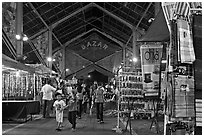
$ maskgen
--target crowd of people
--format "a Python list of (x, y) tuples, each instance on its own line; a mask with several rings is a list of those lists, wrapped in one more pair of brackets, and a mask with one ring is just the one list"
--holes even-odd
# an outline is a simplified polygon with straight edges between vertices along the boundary
[[(110, 86), (104, 86), (102, 82), (98, 83), (95, 81), (93, 84), (89, 85), (84, 83), (72, 84), (64, 82), (64, 81), (60, 82), (59, 86), (55, 87), (53, 85), (51, 80), (47, 80), (46, 84), (43, 86), (41, 92), (43, 108), (42, 110), (43, 118), (49, 118), (52, 111), (53, 110), (55, 111), (57, 126), (56, 130), (60, 132), (62, 128), (64, 110), (67, 110), (68, 114), (68, 120), (69, 122), (72, 126), (72, 131), (75, 131), (76, 127), (76, 118), (81, 119), (83, 114), (87, 114), (92, 115), (94, 105), (96, 108), (96, 117), (98, 121), (100, 124), (104, 123), (103, 118), (104, 103), (105, 99), (110, 98), (108, 92), (109, 94), (111, 90)], [(114, 99), (114, 96), (111, 98)]]

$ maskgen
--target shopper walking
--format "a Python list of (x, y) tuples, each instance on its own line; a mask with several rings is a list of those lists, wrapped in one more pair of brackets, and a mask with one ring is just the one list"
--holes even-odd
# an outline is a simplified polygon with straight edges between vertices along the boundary
[(101, 83), (99, 83), (99, 85), (97, 89), (95, 91), (94, 98), (96, 105), (96, 111), (97, 115), (98, 123), (104, 123), (103, 118), (103, 109), (104, 95), (103, 96), (104, 91), (103, 84)]
[(55, 96), (57, 100), (54, 102), (53, 107), (55, 108), (56, 114), (57, 128), (56, 129), (57, 131), (61, 131), (61, 125), (63, 121), (63, 111), (66, 106), (65, 102), (62, 100), (62, 95), (60, 93), (56, 93)]
[(76, 93), (77, 101), (78, 108), (77, 115), (80, 120), (81, 119), (82, 109), (82, 105), (83, 97), (82, 88), (80, 84), (77, 88), (77, 95)]
[(68, 107), (68, 112), (69, 110), (68, 115), (68, 119), (69, 121), (72, 125), (72, 131), (75, 131), (76, 127), (76, 122), (77, 108), (77, 98), (76, 97), (77, 91), (78, 90), (74, 89), (72, 90), (72, 94), (69, 99), (67, 107)]
[(49, 79), (46, 84), (42, 87), (41, 92), (41, 94), (43, 102), (43, 118), (48, 117), (50, 117), (50, 113), (52, 106), (53, 100), (52, 102), (54, 93), (56, 90), (57, 89), (52, 86), (51, 85), (51, 80)]
[(86, 92), (84, 92), (83, 97), (83, 102), (82, 103), (83, 107), (83, 111), (86, 115), (87, 110), (87, 106), (89, 101), (88, 93)]

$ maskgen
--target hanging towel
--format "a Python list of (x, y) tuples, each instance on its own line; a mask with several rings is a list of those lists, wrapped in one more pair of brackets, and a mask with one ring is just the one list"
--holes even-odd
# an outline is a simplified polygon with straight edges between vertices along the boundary
[(187, 63), (192, 64), (195, 59), (195, 55), (193, 45), (192, 37), (189, 24), (188, 22), (184, 20), (179, 19), (177, 20), (178, 32), (178, 36), (177, 34), (178, 38), (178, 60), (182, 63)]

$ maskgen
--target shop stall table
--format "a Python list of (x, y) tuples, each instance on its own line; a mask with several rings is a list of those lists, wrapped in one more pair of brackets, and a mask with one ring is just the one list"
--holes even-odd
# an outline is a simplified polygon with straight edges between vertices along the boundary
[(31, 115), (31, 119), (32, 119), (32, 115), (37, 114), (41, 113), (40, 112), (40, 102), (38, 101), (20, 101), (14, 100), (10, 100), (8, 101), (2, 101), (2, 120), (5, 121), (9, 120), (24, 119), (26, 122), (27, 120), (27, 116), (30, 115)]

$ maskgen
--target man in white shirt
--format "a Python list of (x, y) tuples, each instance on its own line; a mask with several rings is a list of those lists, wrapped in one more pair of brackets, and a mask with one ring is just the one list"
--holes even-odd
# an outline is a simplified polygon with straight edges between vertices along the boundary
[(47, 84), (44, 85), (41, 90), (43, 103), (44, 104), (43, 109), (43, 118), (48, 117), (50, 117), (50, 112), (52, 105), (53, 95), (56, 90), (56, 88), (54, 88), (54, 87), (49, 84), (51, 84), (51, 80), (49, 80), (48, 79)]

